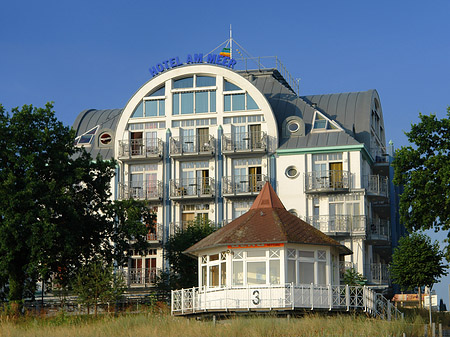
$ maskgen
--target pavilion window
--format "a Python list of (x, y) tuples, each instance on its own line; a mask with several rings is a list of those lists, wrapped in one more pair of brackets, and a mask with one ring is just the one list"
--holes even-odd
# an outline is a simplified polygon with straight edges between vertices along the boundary
[(266, 284), (266, 262), (247, 262), (247, 284), (251, 285), (256, 284)]

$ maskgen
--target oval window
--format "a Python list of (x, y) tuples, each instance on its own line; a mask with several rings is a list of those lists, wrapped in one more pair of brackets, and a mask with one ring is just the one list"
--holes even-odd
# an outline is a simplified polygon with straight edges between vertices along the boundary
[(289, 132), (294, 133), (298, 131), (300, 127), (298, 123), (296, 121), (292, 121), (288, 123), (287, 127), (289, 131)]
[(108, 145), (112, 140), (112, 136), (108, 133), (104, 133), (100, 135), (100, 140), (101, 144), (106, 145)]
[(293, 179), (291, 178), (296, 178), (298, 175), (299, 174), (297, 168), (294, 166), (290, 166), (286, 169), (285, 173), (287, 177)]

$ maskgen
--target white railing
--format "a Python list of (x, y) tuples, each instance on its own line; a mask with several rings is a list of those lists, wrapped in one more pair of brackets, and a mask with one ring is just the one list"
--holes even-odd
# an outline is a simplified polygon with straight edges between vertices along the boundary
[(268, 137), (266, 132), (260, 131), (252, 131), (250, 132), (246, 132), (231, 134), (223, 134), (222, 139), (222, 150), (224, 153), (237, 152), (266, 152), (267, 150)]
[(170, 197), (173, 198), (198, 197), (213, 197), (215, 190), (215, 182), (213, 178), (205, 177), (199, 177), (197, 178), (175, 179), (170, 179)]
[(387, 177), (376, 175), (367, 175), (369, 176), (364, 176), (363, 179), (364, 187), (370, 195), (373, 195), (383, 197), (388, 197), (389, 193), (389, 180)]
[(219, 311), (249, 310), (274, 309), (290, 310), (301, 309), (320, 309), (344, 311), (355, 310), (365, 311), (375, 317), (386, 319), (399, 319), (403, 315), (383, 296), (366, 287), (359, 286), (319, 285), (300, 285), (286, 284), (284, 285), (269, 285), (223, 288), (215, 288), (197, 287), (172, 291), (171, 304), (172, 314), (177, 315), (198, 313), (210, 310)]
[(236, 195), (259, 194), (268, 179), (267, 175), (259, 174), (244, 175), (226, 176), (222, 178), (222, 194), (226, 196)]
[(152, 200), (159, 200), (163, 198), (163, 185), (162, 181), (152, 180), (146, 180), (142, 181), (131, 181), (127, 183), (118, 182), (118, 190), (119, 194), (118, 198), (122, 200), (131, 198), (135, 199)]
[(215, 153), (215, 138), (210, 135), (199, 135), (195, 136), (171, 137), (170, 140), (170, 155), (198, 154), (209, 154), (211, 155)]
[(325, 171), (317, 171), (309, 172), (305, 173), (305, 191), (308, 192), (329, 192), (335, 190), (348, 190), (351, 186), (351, 175), (349, 172), (341, 170), (327, 170)]
[(121, 159), (137, 157), (162, 157), (163, 153), (163, 143), (161, 139), (134, 139), (130, 140), (123, 140), (119, 141), (119, 158)]

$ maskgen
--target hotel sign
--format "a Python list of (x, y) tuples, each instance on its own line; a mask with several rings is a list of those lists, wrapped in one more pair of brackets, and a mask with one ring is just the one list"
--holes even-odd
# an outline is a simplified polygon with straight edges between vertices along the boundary
[(233, 69), (237, 61), (231, 58), (217, 54), (208, 54), (205, 61), (201, 53), (199, 54), (188, 54), (184, 60), (184, 62), (180, 60), (180, 57), (173, 57), (162, 61), (154, 66), (149, 68), (149, 70), (153, 77), (167, 70), (180, 66), (188, 64), (199, 64), (204, 63), (220, 65), (228, 68)]

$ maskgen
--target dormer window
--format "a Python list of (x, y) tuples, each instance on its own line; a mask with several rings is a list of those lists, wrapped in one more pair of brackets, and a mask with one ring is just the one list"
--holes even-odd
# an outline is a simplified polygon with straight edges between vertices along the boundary
[(312, 125), (313, 123), (313, 131), (328, 131), (332, 130), (337, 131), (342, 131), (341, 127), (334, 121), (333, 121), (329, 119), (319, 112), (315, 111), (314, 119)]
[(85, 133), (75, 138), (74, 144), (77, 146), (81, 146), (88, 145), (92, 144), (92, 142), (97, 131), (99, 126), (98, 125), (96, 126)]

